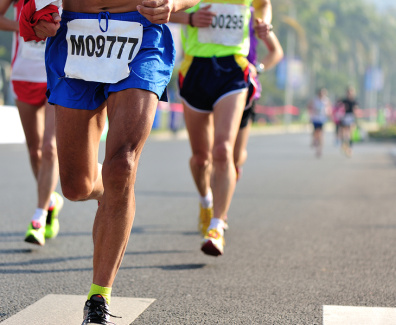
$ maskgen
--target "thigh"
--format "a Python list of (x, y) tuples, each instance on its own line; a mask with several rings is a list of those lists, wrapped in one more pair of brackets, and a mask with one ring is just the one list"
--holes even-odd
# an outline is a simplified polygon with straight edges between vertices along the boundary
[(214, 108), (214, 127), (215, 133), (214, 140), (214, 144), (228, 142), (234, 147), (242, 116), (246, 101), (247, 90), (240, 91), (242, 92), (229, 95), (223, 98), (218, 102)]
[(133, 88), (111, 93), (110, 94), (107, 101), (107, 107), (109, 122), (109, 129), (106, 142), (106, 159), (109, 159), (121, 151), (126, 152), (131, 151), (140, 154), (144, 144), (150, 133), (154, 118), (156, 109), (158, 105), (158, 97), (155, 93), (146, 90)]
[(207, 156), (210, 155), (211, 150), (213, 146), (213, 138), (214, 134), (213, 125), (213, 113), (205, 113), (196, 111), (190, 108), (183, 102), (184, 112), (184, 116), (187, 130), (189, 135), (189, 139), (193, 155), (197, 155), (198, 154)]
[(97, 178), (98, 148), (106, 117), (105, 102), (95, 110), (83, 110), (66, 108), (58, 105), (55, 106), (56, 138), (61, 179), (67, 178), (74, 179), (82, 177), (92, 182)]

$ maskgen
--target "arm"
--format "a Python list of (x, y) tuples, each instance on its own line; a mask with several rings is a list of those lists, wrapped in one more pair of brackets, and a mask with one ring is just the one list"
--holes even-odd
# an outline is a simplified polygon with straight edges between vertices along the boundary
[(0, 3), (0, 30), (9, 31), (13, 31), (18, 32), (19, 30), (19, 25), (17, 21), (6, 18), (5, 15), (12, 2), (12, 0), (1, 0)]
[(182, 12), (172, 13), (170, 19), (171, 22), (183, 24), (201, 28), (210, 26), (212, 22), (212, 18), (216, 14), (210, 11), (211, 4), (201, 8), (195, 12), (190, 13)]
[(271, 32), (265, 37), (261, 38), (268, 50), (268, 54), (265, 56), (261, 62), (263, 63), (266, 70), (270, 69), (279, 63), (282, 59), (284, 55), (284, 53), (281, 45), (275, 34)]
[(255, 21), (255, 25), (262, 26), (268, 35), (271, 30), (272, 32), (272, 27), (271, 23), (272, 19), (272, 5), (270, 0), (253, 0), (254, 14)]
[(161, 24), (169, 22), (170, 20), (171, 13), (173, 13), (190, 8), (197, 4), (200, 0), (143, 0), (142, 5), (138, 5), (137, 8), (138, 12), (141, 14), (151, 22), (157, 24)]

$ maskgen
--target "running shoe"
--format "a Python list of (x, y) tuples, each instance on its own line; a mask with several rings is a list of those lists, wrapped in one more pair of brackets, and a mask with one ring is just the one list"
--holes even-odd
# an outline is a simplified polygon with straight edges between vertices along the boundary
[(26, 242), (42, 246), (45, 244), (45, 226), (41, 226), (41, 224), (35, 221), (32, 221), (29, 225), (28, 229), (25, 235), (25, 242)]
[(204, 237), (210, 224), (210, 222), (213, 216), (213, 209), (212, 207), (208, 208), (203, 208), (201, 204), (200, 205), (200, 211), (199, 220), (198, 229)]
[(110, 317), (122, 318), (113, 315), (109, 312), (109, 308), (104, 297), (100, 295), (93, 295), (90, 299), (86, 301), (83, 312), (84, 319), (82, 325), (91, 324), (111, 325), (115, 325), (115, 323), (109, 321)]
[(223, 255), (224, 251), (225, 242), (224, 238), (217, 229), (209, 229), (206, 234), (203, 240), (202, 244), (201, 249), (204, 253), (208, 255), (215, 256)]
[(55, 197), (55, 204), (51, 207), (48, 210), (45, 229), (45, 238), (54, 238), (58, 235), (59, 231), (59, 222), (58, 215), (63, 206), (64, 202), (64, 201), (61, 195), (56, 192), (53, 192), (53, 193)]

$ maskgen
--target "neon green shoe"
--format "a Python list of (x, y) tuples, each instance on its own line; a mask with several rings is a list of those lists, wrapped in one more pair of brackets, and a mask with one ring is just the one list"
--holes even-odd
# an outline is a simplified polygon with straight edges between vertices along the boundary
[(59, 231), (59, 224), (58, 215), (63, 206), (64, 202), (64, 201), (61, 195), (56, 192), (53, 192), (53, 193), (55, 197), (55, 204), (53, 207), (49, 208), (46, 221), (45, 230), (45, 238), (54, 238), (58, 235)]
[(203, 208), (201, 204), (200, 207), (200, 213), (199, 218), (198, 229), (203, 237), (205, 235), (210, 224), (210, 222), (213, 216), (213, 209), (212, 207), (208, 208)]
[(25, 236), (25, 242), (26, 242), (42, 246), (45, 244), (45, 226), (41, 226), (38, 222), (34, 221), (32, 221), (29, 225), (28, 229)]

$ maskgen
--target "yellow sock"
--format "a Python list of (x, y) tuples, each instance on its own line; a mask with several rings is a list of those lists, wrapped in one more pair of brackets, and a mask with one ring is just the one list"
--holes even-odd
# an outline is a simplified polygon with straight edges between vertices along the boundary
[(111, 292), (112, 288), (110, 287), (102, 287), (95, 284), (92, 284), (88, 295), (88, 300), (90, 299), (92, 295), (94, 295), (98, 294), (104, 297), (108, 305), (110, 305), (111, 296)]

